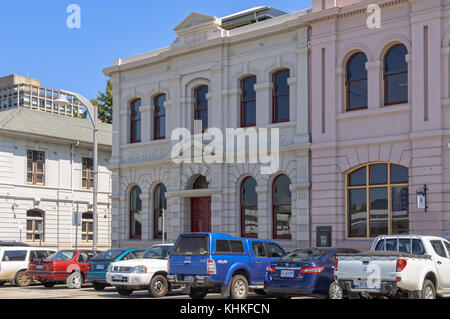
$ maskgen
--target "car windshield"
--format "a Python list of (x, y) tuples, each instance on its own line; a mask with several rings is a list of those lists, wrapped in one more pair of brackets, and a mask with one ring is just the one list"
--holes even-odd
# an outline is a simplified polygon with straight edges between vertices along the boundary
[(166, 259), (169, 254), (171, 247), (172, 246), (153, 246), (152, 248), (148, 250), (143, 254), (142, 259)]
[(121, 249), (113, 249), (104, 252), (98, 255), (91, 259), (93, 261), (112, 261), (118, 258), (121, 254), (125, 252), (127, 250)]
[(173, 254), (178, 255), (206, 255), (208, 252), (208, 236), (184, 236), (179, 239), (174, 250)]
[(324, 256), (325, 256), (327, 252), (323, 250), (315, 249), (299, 249), (301, 250), (296, 250), (288, 254), (281, 258), (282, 261), (292, 261), (296, 262), (303, 261), (311, 261), (318, 260)]
[(59, 251), (49, 256), (47, 259), (51, 260), (64, 261), (69, 261), (73, 259), (76, 254), (76, 251)]

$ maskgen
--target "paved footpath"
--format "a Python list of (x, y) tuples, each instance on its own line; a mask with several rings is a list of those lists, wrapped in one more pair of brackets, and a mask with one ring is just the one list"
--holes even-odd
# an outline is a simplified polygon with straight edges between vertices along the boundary
[[(135, 292), (130, 296), (124, 297), (119, 295), (114, 288), (108, 287), (103, 291), (96, 291), (89, 285), (84, 285), (82, 289), (69, 289), (64, 285), (58, 285), (51, 288), (47, 288), (39, 285), (33, 285), (29, 287), (20, 288), (6, 284), (0, 287), (0, 299), (150, 299), (148, 292), (144, 290)], [(174, 291), (163, 299), (191, 299), (186, 295), (182, 295), (180, 291)], [(253, 293), (249, 293), (249, 299), (270, 299), (266, 296), (259, 296)], [(204, 299), (222, 299), (222, 297), (218, 294), (210, 294)], [(311, 299), (307, 297), (300, 297), (297, 299)]]

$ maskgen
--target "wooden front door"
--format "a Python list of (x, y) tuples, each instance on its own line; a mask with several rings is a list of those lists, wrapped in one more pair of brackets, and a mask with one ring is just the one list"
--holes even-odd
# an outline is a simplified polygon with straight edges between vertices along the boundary
[(202, 197), (200, 198), (191, 198), (191, 232), (211, 232), (211, 197)]

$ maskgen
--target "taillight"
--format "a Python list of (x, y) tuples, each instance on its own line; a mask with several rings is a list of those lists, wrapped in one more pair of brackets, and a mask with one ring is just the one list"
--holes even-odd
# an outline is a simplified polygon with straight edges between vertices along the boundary
[(209, 258), (207, 260), (207, 273), (210, 274), (216, 274), (216, 264), (214, 260)]
[(305, 274), (320, 274), (325, 267), (321, 266), (315, 266), (311, 267), (306, 267), (300, 270), (300, 273)]
[(338, 260), (336, 257), (334, 265), (334, 271), (338, 271)]
[(269, 264), (266, 268), (266, 273), (275, 273), (276, 271), (274, 267), (270, 265)]
[(404, 259), (398, 259), (397, 262), (396, 271), (398, 272), (402, 272), (405, 268), (407, 265), (407, 261)]
[(168, 273), (170, 273), (170, 256), (168, 259)]

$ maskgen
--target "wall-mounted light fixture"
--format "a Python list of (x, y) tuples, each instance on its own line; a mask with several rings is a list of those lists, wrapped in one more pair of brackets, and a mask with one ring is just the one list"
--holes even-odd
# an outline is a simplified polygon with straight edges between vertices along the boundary
[(428, 190), (427, 185), (424, 185), (420, 190), (416, 191), (417, 197), (417, 205), (418, 209), (424, 209), (424, 210), (426, 213), (428, 209), (427, 200), (427, 192)]

